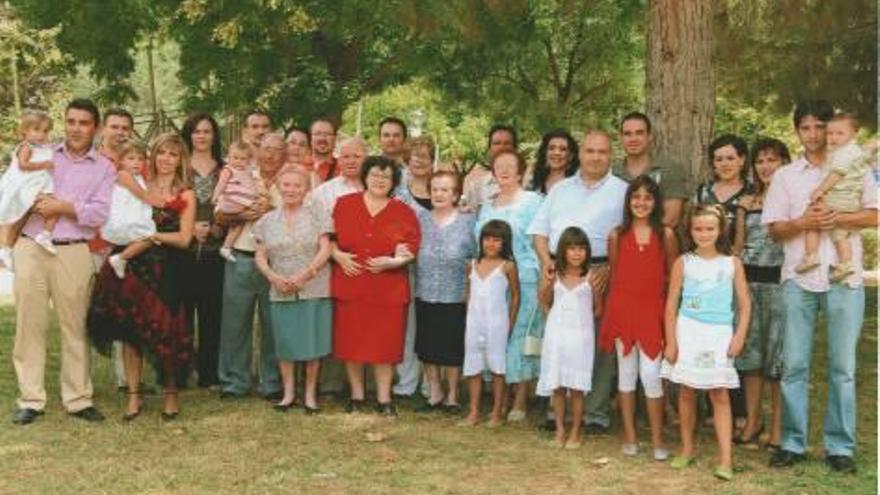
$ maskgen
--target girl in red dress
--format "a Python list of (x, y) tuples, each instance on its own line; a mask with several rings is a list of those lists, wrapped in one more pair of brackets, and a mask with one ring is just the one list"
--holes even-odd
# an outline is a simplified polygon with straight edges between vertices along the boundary
[(646, 397), (655, 460), (665, 460), (669, 455), (663, 444), (662, 433), (663, 391), (660, 375), (662, 357), (664, 309), (668, 270), (678, 255), (677, 241), (672, 230), (662, 225), (663, 201), (658, 185), (648, 176), (641, 176), (632, 181), (626, 194), (623, 224), (610, 234), (608, 252), (611, 271), (610, 287), (600, 333), (600, 347), (605, 352), (617, 352), (619, 373), (619, 401), (624, 433), (623, 454), (636, 455), (638, 451), (634, 419), (636, 382), (641, 378)]
[(363, 370), (365, 364), (373, 365), (377, 391), (377, 408), (382, 414), (395, 415), (396, 411), (391, 401), (393, 365), (402, 361), (407, 309), (410, 297), (409, 281), (405, 265), (412, 261), (419, 249), (420, 237), (419, 223), (413, 211), (403, 203), (390, 197), (400, 180), (401, 173), (394, 160), (372, 155), (365, 160), (360, 174), (367, 191), (340, 197), (333, 212), (336, 240), (333, 257), (335, 261), (331, 278), (331, 291), (334, 298), (334, 357), (344, 362), (351, 390), (351, 399), (346, 409), (350, 412), (362, 409), (365, 404)]

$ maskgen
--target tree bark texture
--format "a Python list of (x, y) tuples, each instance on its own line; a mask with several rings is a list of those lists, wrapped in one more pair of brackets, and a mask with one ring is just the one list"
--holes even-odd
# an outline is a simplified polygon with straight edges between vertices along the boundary
[(646, 73), (646, 110), (653, 123), (653, 135), (656, 153), (682, 165), (686, 169), (690, 186), (707, 177), (708, 167), (707, 150), (712, 134), (715, 105), (715, 81), (712, 58), (714, 42), (713, 24), (714, 0), (650, 0), (649, 12)]

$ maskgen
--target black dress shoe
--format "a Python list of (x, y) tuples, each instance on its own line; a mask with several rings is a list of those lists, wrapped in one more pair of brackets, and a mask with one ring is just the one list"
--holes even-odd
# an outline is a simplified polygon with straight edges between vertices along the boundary
[(555, 419), (545, 419), (545, 421), (538, 426), (538, 430), (544, 432), (555, 432), (557, 428), (556, 424)]
[(177, 419), (179, 415), (179, 411), (167, 412), (163, 411), (161, 414), (161, 418), (165, 421), (172, 421)]
[(376, 410), (378, 413), (388, 417), (396, 417), (398, 414), (395, 405), (391, 402), (387, 403), (377, 403)]
[(17, 425), (26, 425), (34, 422), (37, 418), (43, 414), (43, 411), (29, 408), (21, 408), (16, 411), (13, 417), (13, 423)]
[(291, 408), (295, 407), (296, 403), (292, 401), (293, 402), (291, 402), (287, 404), (277, 403), (272, 406), (275, 411), (282, 412), (288, 412)]
[(346, 405), (344, 409), (347, 413), (361, 412), (366, 406), (366, 401), (363, 399), (350, 399)]
[(780, 468), (789, 467), (806, 460), (805, 454), (801, 453), (797, 453), (783, 449), (779, 449), (772, 457), (769, 463), (770, 467)]
[(609, 427), (600, 424), (594, 423), (589, 423), (584, 426), (584, 433), (587, 435), (608, 435), (610, 431)]
[(320, 413), (321, 411), (322, 410), (318, 407), (311, 407), (307, 405), (304, 405), (304, 410), (306, 415), (316, 415)]
[(443, 404), (442, 408), (445, 413), (453, 415), (458, 415), (462, 413), (462, 409), (460, 404)]
[(283, 392), (279, 391), (275, 391), (277, 392), (271, 392), (262, 396), (267, 401), (273, 402), (277, 402), (281, 400), (283, 397)]
[(443, 409), (443, 405), (442, 400), (435, 403), (431, 403), (427, 401), (417, 408), (415, 410), (416, 412), (421, 413), (428, 413), (437, 412)]
[(826, 458), (826, 462), (833, 471), (848, 474), (852, 474), (856, 472), (856, 467), (852, 457), (843, 455), (828, 455)]
[(100, 422), (105, 420), (105, 416), (93, 406), (90, 406), (75, 412), (69, 413), (70, 416), (90, 422)]

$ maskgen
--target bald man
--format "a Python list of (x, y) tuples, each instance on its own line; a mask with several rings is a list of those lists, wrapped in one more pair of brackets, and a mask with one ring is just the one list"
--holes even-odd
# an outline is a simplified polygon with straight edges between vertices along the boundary
[[(591, 247), (591, 282), (593, 290), (605, 293), (608, 277), (607, 240), (612, 230), (622, 222), (627, 183), (611, 174), (612, 141), (608, 133), (600, 130), (590, 130), (585, 134), (580, 147), (580, 172), (564, 180), (551, 190), (535, 217), (527, 232), (532, 236), (542, 269), (544, 283), (551, 283), (554, 277), (553, 260), (559, 238), (565, 229), (572, 226), (578, 227), (586, 233)], [(613, 389), (616, 370), (616, 355), (603, 353), (597, 346), (594, 362), (592, 389), (586, 400), (585, 420), (587, 433), (608, 433), (610, 426), (610, 397)]]
[(358, 137), (351, 137), (341, 143), (339, 156), (337, 162), (339, 175), (323, 183), (312, 191), (310, 195), (313, 201), (319, 201), (331, 216), (337, 199), (344, 195), (359, 191), (363, 191), (364, 187), (360, 179), (361, 167), (368, 153), (368, 145), (364, 140)]

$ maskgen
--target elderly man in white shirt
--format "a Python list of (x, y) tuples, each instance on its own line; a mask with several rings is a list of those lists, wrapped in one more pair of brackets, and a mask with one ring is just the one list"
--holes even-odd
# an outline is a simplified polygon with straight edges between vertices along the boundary
[(360, 178), (361, 166), (368, 153), (367, 143), (359, 137), (352, 137), (342, 142), (340, 146), (340, 153), (338, 160), (340, 174), (316, 187), (309, 195), (312, 201), (318, 201), (331, 215), (339, 197), (352, 193), (363, 191), (364, 187)]
[[(323, 183), (310, 192), (308, 200), (319, 204), (332, 216), (337, 200), (343, 196), (365, 190), (360, 175), (362, 165), (368, 153), (368, 145), (364, 140), (358, 137), (352, 137), (342, 142), (340, 146), (340, 153), (337, 160), (339, 175)], [(330, 358), (326, 358), (321, 370), (319, 388), (322, 393), (338, 393), (344, 389), (346, 382), (346, 376), (341, 363)]]
[[(613, 175), (610, 170), (612, 143), (608, 133), (598, 130), (591, 130), (585, 133), (580, 149), (580, 173), (564, 180), (551, 190), (535, 217), (527, 232), (533, 237), (544, 277), (543, 283), (549, 283), (554, 277), (552, 255), (555, 251), (561, 233), (570, 226), (580, 227), (587, 235), (591, 246), (591, 268), (595, 271), (591, 281), (595, 291), (604, 292), (608, 281), (607, 248), (607, 239), (612, 230), (622, 222), (627, 183)], [(586, 401), (584, 420), (587, 433), (607, 433), (610, 427), (610, 396), (613, 389), (616, 369), (615, 355), (602, 352), (597, 347), (595, 356), (592, 389)]]

